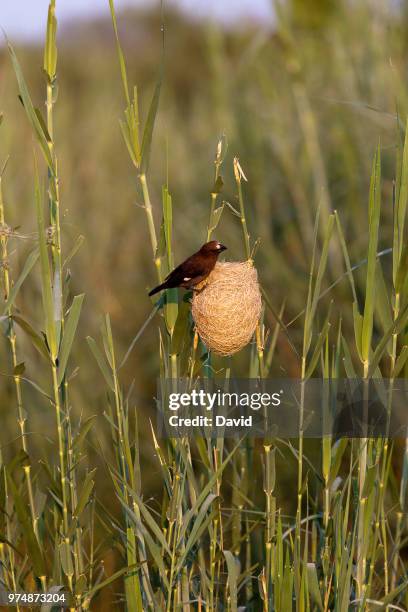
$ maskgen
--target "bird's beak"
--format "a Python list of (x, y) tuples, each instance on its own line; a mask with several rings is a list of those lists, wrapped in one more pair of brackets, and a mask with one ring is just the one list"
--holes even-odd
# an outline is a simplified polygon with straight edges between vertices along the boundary
[(219, 251), (221, 252), (227, 250), (227, 247), (221, 244), (219, 246)]

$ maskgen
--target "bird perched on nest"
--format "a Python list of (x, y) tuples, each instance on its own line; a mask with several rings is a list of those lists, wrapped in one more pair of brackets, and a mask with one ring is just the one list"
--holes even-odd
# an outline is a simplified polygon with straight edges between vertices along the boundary
[(227, 248), (218, 241), (213, 240), (205, 244), (195, 253), (174, 269), (166, 278), (164, 282), (153, 289), (149, 293), (149, 297), (162, 290), (171, 288), (182, 287), (189, 289), (194, 287), (207, 278), (215, 266), (219, 255), (223, 251)]

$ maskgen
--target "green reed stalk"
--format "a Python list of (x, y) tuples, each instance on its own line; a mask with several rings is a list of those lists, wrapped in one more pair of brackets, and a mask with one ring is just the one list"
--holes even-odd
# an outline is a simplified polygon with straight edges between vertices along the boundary
[[(117, 446), (119, 458), (119, 470), (121, 481), (121, 494), (125, 507), (130, 507), (140, 522), (140, 511), (136, 501), (130, 499), (128, 488), (130, 479), (130, 486), (134, 491), (133, 471), (129, 456), (130, 448), (125, 422), (125, 413), (122, 394), (120, 387), (116, 363), (116, 358), (109, 315), (106, 316), (103, 332), (108, 360), (112, 374), (117, 433)], [(141, 566), (142, 581), (147, 602), (150, 610), (154, 610), (154, 600), (150, 583), (149, 572), (146, 562), (146, 554), (143, 535), (133, 529), (126, 516), (126, 549), (128, 566), (133, 566), (138, 559)], [(127, 600), (132, 610), (141, 610), (142, 600), (139, 578), (132, 573), (125, 577), (125, 584)]]
[(242, 180), (247, 181), (246, 177), (239, 162), (238, 158), (235, 157), (233, 163), (235, 180), (237, 185), (240, 216), (244, 245), (246, 258), (250, 261), (251, 259), (251, 253), (249, 236), (243, 198), (242, 187)]
[[(158, 280), (162, 281), (161, 258), (157, 252), (158, 243), (153, 212), (146, 175), (149, 162), (151, 143), (156, 115), (158, 108), (162, 77), (162, 65), (142, 135), (140, 135), (140, 123), (138, 98), (136, 86), (133, 92), (133, 100), (130, 96), (125, 58), (121, 47), (114, 5), (114, 0), (109, 0), (112, 23), (114, 31), (119, 62), (123, 89), (126, 103), (125, 120), (120, 122), (123, 137), (133, 164), (137, 171), (137, 176), (141, 187), (153, 258)], [(162, 23), (163, 43), (164, 49), (164, 27)]]
[[(264, 488), (266, 503), (265, 549), (264, 588), (264, 593), (266, 610), (272, 610), (273, 571), (273, 563), (276, 547), (274, 543), (276, 520), (275, 522), (276, 504), (276, 499), (273, 494), (275, 479), (274, 451), (268, 437), (264, 441)], [(238, 158), (234, 158), (233, 165), (235, 181), (237, 186), (240, 217), (245, 254), (248, 261), (252, 262), (252, 256), (242, 188), (242, 180), (248, 181), (239, 162)], [(264, 348), (265, 342), (263, 321), (258, 321), (255, 334), (257, 356), (258, 358), (258, 374), (261, 379), (266, 375), (264, 360)]]
[(274, 558), (276, 554), (276, 545), (275, 541), (276, 531), (276, 499), (273, 494), (275, 486), (275, 449), (272, 449), (272, 445), (266, 439), (263, 444), (264, 452), (264, 490), (266, 501), (265, 519), (266, 523), (265, 532), (265, 608), (266, 612), (273, 610), (273, 600), (272, 595), (275, 576), (273, 570)]
[[(207, 227), (206, 242), (210, 241), (212, 234), (215, 230), (219, 222), (222, 213), (223, 207), (216, 208), (217, 199), (222, 188), (223, 183), (220, 170), (226, 154), (227, 146), (225, 137), (223, 137), (218, 140), (214, 163), (215, 168), (214, 173), (214, 184), (211, 192), (210, 213)], [(194, 333), (192, 347), (189, 372), (190, 379), (193, 379), (196, 363), (196, 359), (199, 342), (199, 336), (197, 330), (194, 328)]]
[[(48, 144), (52, 168), (48, 167), (49, 187), (48, 191), (49, 201), (49, 209), (52, 239), (51, 244), (51, 250), (53, 266), (53, 272), (54, 316), (57, 326), (63, 326), (64, 313), (63, 304), (62, 254), (61, 241), (60, 206), (58, 166), (54, 143), (54, 105), (57, 89), (57, 47), (56, 43), (57, 23), (55, 15), (55, 0), (51, 0), (49, 5), (46, 38), (44, 50), (44, 70), (47, 78), (46, 93), (46, 111), (47, 129), (49, 137)], [(60, 328), (57, 335), (60, 336), (62, 331)]]
[[(358, 471), (358, 485), (359, 491), (358, 514), (357, 547), (357, 571), (356, 575), (357, 591), (358, 598), (362, 600), (366, 597), (366, 556), (367, 544), (364, 540), (365, 526), (365, 515), (367, 498), (364, 494), (364, 487), (367, 467), (368, 449), (369, 438), (363, 437), (360, 441), (358, 451), (359, 456)], [(363, 403), (364, 407), (368, 405), (368, 375), (369, 361), (364, 364), (364, 382)]]
[[(18, 591), (17, 584), (16, 575), (15, 554), (13, 548), (9, 545), (7, 545), (9, 569), (5, 563), (3, 565), (3, 569), (7, 577), (5, 582), (8, 583), (8, 587), (12, 593)], [(5, 470), (3, 465), (4, 490), (5, 506), (5, 530), (8, 543), (13, 541), (11, 517), (12, 517), (12, 503), (9, 497), (8, 488), (6, 469)], [(0, 463), (3, 464), (3, 458), (0, 450)], [(16, 607), (18, 612), (19, 612), (21, 608), (18, 604)], [(3, 554), (3, 543), (2, 545), (1, 551)]]
[(158, 243), (153, 214), (153, 210), (150, 198), (146, 175), (145, 173), (138, 174), (138, 176), (142, 190), (144, 202), (144, 208), (145, 210), (151, 245), (157, 277), (159, 282), (162, 280), (161, 259), (157, 254), (157, 247)]
[(294, 560), (296, 580), (295, 582), (296, 592), (296, 597), (300, 596), (301, 583), (300, 578), (301, 550), (301, 534), (302, 512), (302, 490), (303, 480), (304, 440), (304, 432), (303, 430), (304, 418), (305, 386), (306, 378), (306, 354), (303, 353), (301, 363), (301, 376), (300, 403), (298, 433), (297, 470), (297, 500), (296, 509), (294, 555)]
[(300, 388), (298, 436), (299, 438), (297, 456), (297, 505), (295, 527), (294, 560), (296, 580), (295, 584), (296, 598), (301, 597), (302, 583), (301, 573), (302, 569), (301, 540), (303, 472), (304, 448), (304, 420), (305, 398), (305, 386), (307, 381), (312, 375), (318, 363), (330, 326), (329, 320), (330, 309), (323, 326), (317, 338), (315, 346), (309, 358), (311, 346), (317, 306), (320, 297), (322, 283), (327, 264), (329, 251), (334, 224), (335, 216), (331, 214), (325, 230), (324, 239), (320, 260), (315, 271), (317, 256), (316, 251), (320, 217), (320, 210), (318, 210), (314, 230), (314, 241), (309, 276), (308, 292), (305, 313), (300, 378), (301, 376)]
[[(266, 500), (265, 557), (266, 561), (265, 576), (265, 597), (268, 608), (272, 601), (272, 563), (275, 546), (273, 542), (275, 530), (275, 521), (276, 501), (273, 496), (274, 478), (271, 473), (274, 472), (274, 451), (271, 452), (272, 445), (265, 438), (264, 443), (265, 460), (264, 477), (264, 489)], [(234, 176), (237, 188), (240, 216), (244, 249), (248, 262), (252, 263), (252, 256), (250, 244), (250, 237), (247, 224), (244, 200), (242, 186), (242, 180), (247, 181), (247, 179), (237, 157), (233, 159), (233, 166)], [(265, 377), (266, 373), (264, 358), (264, 351), (265, 339), (263, 318), (257, 322), (255, 333), (256, 346), (258, 365), (258, 375), (261, 379)], [(251, 541), (250, 536), (247, 531), (247, 566), (250, 562), (249, 559), (251, 552)], [(248, 448), (246, 447), (245, 461), (247, 465), (249, 461), (248, 454)], [(252, 586), (250, 583), (247, 588), (248, 593), (252, 592)], [(240, 512), (240, 519), (241, 521), (242, 512)], [(247, 530), (247, 521), (245, 527)]]
[[(247, 181), (247, 179), (239, 162), (238, 158), (235, 157), (233, 161), (234, 176), (237, 187), (242, 232), (245, 254), (248, 262), (252, 263), (252, 256), (250, 244), (250, 236), (248, 230), (245, 209), (242, 187), (242, 180)], [(258, 321), (255, 335), (259, 367), (259, 375), (262, 379), (264, 375), (264, 340), (263, 327), (259, 321)]]
[[(49, 138), (48, 143), (52, 166), (48, 168), (48, 182), (49, 214), (51, 229), (51, 245), (53, 308), (54, 322), (58, 346), (64, 335), (64, 287), (62, 261), (60, 206), (58, 163), (54, 143), (54, 107), (57, 91), (57, 22), (55, 14), (56, 6), (55, 0), (50, 0), (47, 25), (46, 40), (44, 50), (44, 70), (47, 78), (46, 91), (46, 119)], [(74, 514), (77, 502), (75, 468), (72, 453), (72, 442), (69, 438), (71, 429), (68, 400), (68, 383), (65, 376), (59, 381), (57, 360), (53, 358), (52, 369), (52, 382), (57, 424), (63, 511), (63, 540), (68, 557), (71, 557), (71, 543), (73, 543), (74, 564), (73, 569), (68, 571), (67, 575), (71, 591), (73, 587), (73, 578), (78, 579), (83, 570), (82, 557), (82, 533), (78, 522), (75, 531), (75, 539), (70, 533), (71, 518)]]
[(63, 507), (63, 527), (66, 544), (70, 541), (68, 536), (69, 530), (68, 504), (69, 498), (68, 488), (69, 480), (66, 468), (65, 445), (64, 430), (62, 409), (60, 397), (59, 388), (57, 377), (57, 368), (54, 363), (52, 366), (52, 379), (54, 398), (54, 402), (56, 411), (57, 427), (59, 451), (60, 471)]
[(397, 580), (398, 574), (398, 569), (400, 558), (399, 551), (401, 546), (401, 542), (403, 526), (403, 518), (404, 516), (402, 512), (397, 512), (396, 520), (396, 524), (393, 555), (391, 557), (391, 573), (390, 590), (393, 591), (396, 587)]
[[(332, 436), (323, 434), (322, 445), (322, 472), (324, 485), (323, 486), (323, 525), (325, 533), (325, 546), (328, 546), (328, 538), (327, 534), (330, 514), (330, 491), (329, 484), (331, 460), (331, 456)], [(330, 377), (330, 363), (328, 338), (327, 337), (325, 347), (323, 365), (323, 380), (329, 381)], [(328, 408), (330, 400), (329, 394), (325, 387), (322, 402), (324, 411)], [(341, 336), (339, 325), (338, 344)], [(323, 427), (325, 430), (325, 420), (323, 417)]]
[[(21, 442), (24, 453), (29, 456), (26, 432), (26, 416), (24, 415), (23, 400), (21, 384), (21, 378), (18, 372), (17, 339), (12, 318), (12, 307), (10, 306), (7, 313), (9, 320), (9, 332), (8, 337), (12, 359), (13, 371), (14, 375), (13, 378), (15, 387), (17, 403), (18, 424), (20, 429)], [(0, 175), (0, 236), (1, 258), (1, 265), (3, 272), (4, 296), (6, 302), (9, 298), (11, 287), (11, 281), (8, 263), (8, 249), (7, 245), (8, 237), (8, 229), (6, 225), (2, 184), (4, 168)], [(39, 541), (38, 522), (38, 518), (36, 513), (31, 474), (31, 466), (29, 462), (28, 464), (23, 466), (27, 488), (31, 518), (34, 532)]]
[[(72, 514), (74, 514), (78, 504), (78, 493), (76, 468), (75, 464), (77, 459), (74, 452), (74, 446), (73, 441), (71, 420), (68, 418), (67, 425), (67, 443), (68, 447), (67, 460), (67, 470), (70, 475), (69, 483)], [(84, 554), (82, 536), (82, 529), (78, 519), (75, 530), (75, 537), (73, 550), (75, 574), (77, 578), (84, 573)], [(64, 385), (67, 385), (67, 381), (65, 381)]]
[(54, 305), (52, 295), (51, 268), (48, 256), (48, 246), (46, 240), (42, 196), (40, 191), (38, 174), (36, 168), (36, 184), (35, 197), (36, 201), (40, 254), (43, 304), (46, 332), (49, 349), (49, 358), (51, 367), (52, 383), (52, 392), (56, 418), (61, 489), (62, 497), (62, 529), (60, 547), (61, 553), (67, 561), (65, 569), (70, 589), (72, 590), (74, 573), (71, 569), (71, 539), (70, 535), (69, 504), (70, 500), (69, 493), (69, 475), (67, 469), (65, 425), (65, 418), (58, 379), (58, 356), (59, 348), (57, 344), (57, 326), (54, 316)]
[[(386, 485), (387, 469), (389, 458), (389, 439), (385, 437), (382, 450), (379, 489), (379, 498), (377, 506), (376, 521), (377, 527), (374, 534), (375, 544), (377, 541), (377, 533), (381, 530), (381, 538), (384, 550), (383, 556), (384, 556), (383, 568), (384, 576), (384, 594), (388, 595), (390, 587), (388, 548), (387, 521), (386, 512), (384, 506), (386, 494)], [(388, 392), (388, 402), (387, 411), (390, 416), (392, 407), (393, 390), (395, 382), (395, 369), (397, 356), (398, 332), (396, 329), (392, 336), (390, 360), (390, 376)], [(393, 316), (394, 325), (399, 317), (400, 296), (399, 292), (394, 293)], [(391, 566), (391, 588), (395, 588), (396, 576), (396, 567), (393, 563)], [(372, 562), (370, 569), (369, 583), (371, 586), (374, 572), (374, 567)], [(372, 553), (371, 558), (374, 559), (375, 549)], [(396, 561), (398, 558), (398, 549), (395, 556)]]
[[(375, 300), (375, 281), (380, 214), (381, 200), (381, 161), (379, 145), (374, 160), (370, 187), (369, 210), (369, 241), (367, 263), (366, 289), (364, 311), (361, 321), (361, 342), (360, 347), (364, 381), (363, 396), (364, 411), (368, 406), (368, 394), (369, 376)], [(359, 449), (358, 468), (359, 502), (357, 540), (357, 565), (356, 572), (357, 598), (364, 601), (367, 595), (366, 590), (366, 574), (367, 552), (368, 543), (365, 535), (367, 492), (365, 488), (365, 483), (368, 460), (372, 458), (368, 451), (369, 440), (365, 436), (360, 440)]]
[[(399, 157), (397, 167), (398, 179), (396, 184), (397, 188), (394, 192), (393, 262), (393, 275), (394, 297), (393, 312), (394, 322), (398, 317), (403, 298), (404, 284), (406, 272), (406, 239), (405, 234), (406, 214), (408, 202), (408, 117), (405, 126), (405, 138), (402, 153)], [(391, 566), (391, 591), (396, 587), (398, 569), (399, 549), (401, 538), (401, 531), (402, 515), (406, 516), (405, 490), (406, 484), (404, 476), (400, 484), (400, 493), (399, 497), (400, 511), (397, 516), (395, 543), (395, 551)], [(396, 329), (392, 339), (392, 348), (391, 375), (394, 379), (396, 365), (397, 331)], [(403, 472), (406, 472), (408, 464), (408, 436), (405, 440), (405, 450), (402, 465)]]
[(225, 136), (218, 141), (214, 163), (215, 168), (214, 173), (214, 184), (211, 193), (211, 199), (209, 219), (207, 229), (206, 242), (210, 241), (213, 232), (216, 228), (220, 218), (215, 216), (216, 210), (216, 202), (223, 184), (221, 175), (220, 174), (220, 169), (226, 154), (226, 150), (227, 146)]

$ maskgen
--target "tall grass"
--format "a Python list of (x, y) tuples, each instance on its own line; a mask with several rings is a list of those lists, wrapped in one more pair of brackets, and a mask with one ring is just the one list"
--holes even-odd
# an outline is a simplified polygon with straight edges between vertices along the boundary
[[(117, 316), (103, 315), (98, 336), (79, 319), (89, 322), (84, 296), (69, 268), (81, 241), (80, 237), (66, 253), (57, 114), (58, 73), (55, 2), (50, 0), (44, 56), (46, 115), (37, 109), (15, 49), (8, 46), (25, 118), (35, 142), (30, 171), (32, 186), (28, 218), (35, 220), (34, 247), (24, 261), (13, 259), (14, 248), (23, 254), (24, 232), (7, 224), (10, 205), (3, 193), (8, 177), (5, 166), (0, 175), (0, 238), (3, 299), (0, 319), (6, 340), (7, 362), (0, 367), (12, 416), (11, 447), (2, 438), (0, 495), (1, 581), (6, 590), (52, 589), (62, 584), (71, 593), (72, 609), (181, 610), (292, 610), (407, 609), (408, 595), (405, 561), (408, 442), (401, 454), (398, 441), (334, 439), (328, 435), (316, 444), (304, 438), (304, 389), (309, 379), (365, 378), (385, 378), (393, 385), (406, 374), (408, 305), (405, 225), (408, 191), (408, 140), (398, 123), (395, 170), (379, 145), (374, 152), (370, 190), (341, 210), (333, 211), (325, 155), (302, 64), (294, 26), (284, 13), (277, 16), (286, 79), (302, 135), (302, 144), (291, 142), (291, 132), (283, 133), (291, 112), (281, 116), (273, 146), (287, 182), (281, 188), (292, 197), (299, 223), (280, 227), (279, 246), (272, 245), (266, 226), (273, 217), (265, 192), (270, 151), (262, 147), (259, 126), (247, 124), (238, 148), (235, 134), (228, 155), (225, 135), (218, 139), (204, 213), (193, 223), (196, 236), (211, 238), (228, 228), (232, 249), (265, 271), (272, 262), (279, 278), (286, 277), (283, 305), (264, 281), (265, 307), (252, 344), (238, 356), (225, 360), (209, 354), (193, 326), (188, 296), (172, 289), (154, 303), (149, 317), (135, 337), (119, 338)], [(157, 376), (163, 385), (166, 378), (216, 376), (226, 385), (234, 374), (261, 379), (288, 370), (301, 381), (301, 406), (297, 441), (277, 439), (227, 441), (221, 438), (159, 439), (154, 420), (146, 426), (145, 409), (139, 379), (130, 382), (127, 369), (136, 354), (143, 361), (142, 341), (155, 345)], [(163, 57), (155, 75), (156, 81), (147, 112), (131, 82), (114, 1), (109, 2), (126, 112), (116, 128), (129, 157), (129, 180), (139, 206), (130, 214), (143, 216), (144, 229), (137, 234), (149, 256), (133, 264), (134, 269), (149, 262), (149, 284), (162, 280), (181, 253), (181, 202), (172, 189), (173, 169), (165, 173), (159, 189), (151, 164), (155, 139), (164, 139), (159, 104), (163, 91)], [(256, 64), (257, 100), (277, 100), (278, 93), (260, 61)], [(99, 373), (83, 401), (82, 371), (74, 366), (92, 354)], [(244, 99), (231, 101), (237, 123), (254, 102)], [(369, 180), (369, 147), (363, 147), (358, 170)], [(345, 134), (335, 135), (342, 156), (350, 161), (359, 145), (349, 154)], [(396, 178), (391, 198), (381, 179), (384, 168)], [(31, 304), (24, 297), (24, 289), (31, 280), (38, 294)], [(229, 59), (212, 38), (214, 62)], [(362, 233), (353, 245), (348, 214)], [(188, 132), (173, 130), (170, 151)], [(221, 100), (231, 82), (214, 82)], [(136, 300), (146, 300), (144, 286), (138, 286)], [(234, 155), (252, 153), (247, 165)], [(323, 408), (328, 408), (330, 397), (322, 397)], [(157, 481), (152, 496), (151, 473)], [(299, 161), (291, 149), (299, 147)], [(311, 185), (303, 178), (311, 172)]]

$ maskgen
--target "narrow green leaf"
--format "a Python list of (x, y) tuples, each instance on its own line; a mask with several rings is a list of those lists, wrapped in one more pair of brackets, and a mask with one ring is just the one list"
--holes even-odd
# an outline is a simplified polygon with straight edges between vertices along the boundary
[(408, 273), (408, 243), (403, 247), (399, 262), (395, 280), (394, 282), (395, 288), (396, 293), (401, 293)]
[(164, 257), (166, 253), (166, 242), (164, 224), (164, 219), (163, 217), (160, 226), (159, 235), (155, 256), (156, 258), (160, 259)]
[(85, 574), (80, 574), (80, 575), (76, 581), (75, 588), (75, 594), (78, 595), (82, 595), (86, 589), (87, 587), (87, 580)]
[(313, 273), (315, 254), (315, 248), (314, 246), (312, 261), (307, 304), (306, 308), (305, 323), (304, 340), (303, 355), (306, 356), (310, 347), (312, 336), (312, 328), (317, 306), (321, 291), (321, 286), (327, 263), (330, 242), (333, 230), (334, 222), (334, 215), (332, 214), (329, 218), (327, 226), (320, 259), (315, 280), (314, 287), (312, 284)]
[(357, 352), (361, 360), (363, 360), (362, 355), (362, 334), (363, 318), (359, 311), (357, 302), (353, 302), (353, 312), (354, 330), (355, 340)]
[(79, 250), (84, 242), (85, 241), (85, 237), (83, 235), (79, 235), (74, 244), (74, 245), (65, 260), (63, 264), (63, 268), (67, 267), (69, 263)]
[(313, 317), (314, 315), (321, 291), (321, 286), (324, 275), (326, 268), (329, 250), (330, 242), (332, 235), (334, 223), (335, 219), (333, 213), (329, 218), (327, 225), (320, 259), (313, 291), (313, 298), (311, 308), (311, 313)]
[(226, 457), (222, 464), (218, 468), (218, 469), (212, 472), (211, 476), (206, 484), (202, 489), (195, 503), (185, 515), (183, 521), (183, 526), (180, 532), (180, 538), (183, 538), (188, 527), (190, 521), (198, 512), (205, 499), (207, 498), (217, 480), (223, 472), (227, 465), (229, 465), (231, 459), (242, 442), (239, 441), (232, 450)]
[(93, 477), (96, 472), (96, 468), (88, 472), (86, 475), (78, 501), (74, 514), (78, 518), (80, 517), (88, 502), (94, 488), (95, 483)]
[(44, 52), (44, 69), (51, 83), (55, 77), (57, 62), (57, 50), (56, 41), (57, 21), (55, 15), (55, 0), (51, 0), (49, 4), (46, 37), (46, 42)]
[(324, 436), (322, 439), (322, 473), (324, 480), (328, 480), (330, 472), (331, 458), (331, 448), (332, 440), (331, 436)]
[(2, 534), (0, 532), (0, 541), (2, 544), (6, 544), (8, 546), (17, 553), (21, 557), (23, 557), (22, 553), (15, 547), (15, 545)]
[(123, 87), (124, 89), (126, 101), (128, 106), (130, 105), (130, 100), (128, 84), (126, 66), (124, 57), (123, 52), (121, 48), (118, 31), (115, 11), (114, 4), (113, 0), (109, 0), (109, 3), (111, 15), (115, 36), (120, 67)]
[(237, 590), (238, 572), (237, 561), (235, 557), (230, 550), (224, 550), (224, 555), (227, 563), (228, 579), (228, 585), (230, 597), (229, 608), (232, 612), (237, 612), (238, 595)]
[(336, 441), (332, 448), (332, 456), (330, 472), (330, 484), (332, 484), (336, 478), (340, 468), (343, 456), (348, 444), (347, 438), (341, 438), (340, 440)]
[(61, 565), (64, 572), (67, 577), (70, 578), (72, 577), (74, 573), (71, 548), (69, 541), (64, 540), (59, 543), (59, 550)]
[(171, 340), (171, 354), (179, 354), (183, 347), (184, 343), (188, 337), (189, 324), (190, 318), (190, 304), (186, 301), (183, 300), (178, 307), (178, 314), (176, 322), (174, 328)]
[(141, 157), (141, 151), (139, 134), (140, 126), (139, 110), (138, 95), (137, 87), (134, 85), (133, 96), (133, 101), (130, 106), (126, 109), (125, 114), (128, 126), (130, 142), (136, 162), (135, 164), (138, 169), (140, 167)]
[(143, 333), (158, 311), (162, 306), (164, 302), (164, 296), (161, 296), (157, 302), (149, 315), (136, 335), (133, 339), (127, 351), (120, 364), (118, 369), (121, 369), (125, 364), (135, 345)]
[(145, 522), (152, 532), (156, 537), (160, 545), (164, 551), (171, 555), (171, 551), (163, 533), (160, 528), (157, 524), (153, 517), (148, 508), (136, 491), (128, 487), (129, 491), (134, 498), (137, 504), (137, 506)]
[(293, 569), (290, 564), (289, 555), (288, 549), (286, 552), (284, 573), (283, 580), (282, 588), (281, 607), (281, 611), (286, 610), (288, 611), (293, 609), (293, 584), (294, 580)]
[(7, 314), (13, 305), (17, 295), (22, 285), (34, 266), (38, 260), (39, 256), (39, 252), (38, 247), (31, 252), (27, 258), (22, 271), (20, 275), (11, 290), (7, 300), (4, 305), (3, 311), (3, 315)]
[(92, 416), (85, 420), (80, 429), (78, 433), (75, 437), (73, 443), (73, 451), (80, 452), (85, 439), (92, 426), (93, 422), (96, 417)]
[(400, 313), (396, 320), (392, 324), (388, 330), (385, 333), (376, 348), (370, 362), (370, 366), (368, 371), (368, 375), (372, 376), (380, 361), (384, 353), (388, 343), (394, 333), (399, 333), (403, 329), (406, 324), (408, 320), (408, 305), (406, 305)]
[(35, 180), (35, 197), (37, 213), (37, 224), (38, 228), (41, 272), (42, 292), (42, 297), (45, 321), (46, 334), (51, 356), (53, 362), (55, 362), (58, 352), (54, 315), (54, 306), (52, 289), (50, 263), (48, 253), (48, 249), (46, 239), (43, 206), (37, 171), (36, 173)]
[(389, 293), (386, 286), (380, 259), (377, 259), (376, 266), (376, 304), (379, 317), (383, 329), (386, 330), (392, 325), (392, 310), (388, 295)]
[(398, 277), (398, 273), (400, 266), (404, 240), (404, 230), (408, 196), (408, 118), (405, 130), (405, 135), (399, 184), (397, 186), (397, 194), (396, 209), (394, 213), (393, 246), (393, 275), (394, 285), (397, 293), (399, 292), (398, 287), (400, 280)]
[[(377, 463), (367, 468), (365, 475), (363, 490), (361, 495), (363, 499), (368, 497), (370, 494), (377, 477), (378, 468)], [(370, 515), (367, 511), (367, 513), (370, 518)]]
[(165, 304), (164, 309), (166, 324), (169, 333), (171, 337), (172, 337), (178, 316), (178, 311), (179, 307), (178, 302), (178, 289), (168, 289), (165, 293)]
[(163, 556), (161, 548), (155, 543), (152, 537), (146, 528), (143, 524), (141, 520), (133, 510), (119, 497), (119, 499), (126, 512), (129, 517), (134, 523), (138, 531), (143, 534), (146, 542), (146, 545), (150, 552), (159, 570), (164, 583), (168, 586), (168, 580), (167, 580), (165, 567), (163, 561)]
[(330, 312), (327, 317), (323, 327), (319, 335), (311, 358), (308, 366), (305, 373), (305, 380), (311, 377), (315, 369), (319, 359), (323, 345), (326, 339), (330, 326), (329, 320)]
[(392, 373), (392, 377), (394, 378), (398, 377), (398, 376), (402, 370), (408, 358), (408, 346), (405, 344), (402, 348), (400, 353), (396, 361), (393, 372)]
[(172, 198), (166, 186), (162, 186), (162, 197), (163, 215), (164, 229), (168, 266), (171, 271), (174, 266), (172, 252), (172, 224), (173, 220), (172, 213)]
[(163, 75), (163, 67), (161, 67), (150, 106), (143, 133), (141, 152), (141, 171), (144, 175), (147, 172), (149, 165), (151, 145), (155, 121), (158, 109)]
[(50, 149), (46, 134), (44, 133), (43, 128), (32, 103), (30, 95), (18, 60), (13, 48), (8, 41), (8, 48), (16, 76), (21, 97), (27, 116), (35, 133), (41, 149), (49, 169), (52, 175), (55, 176), (55, 171)]
[(74, 297), (66, 323), (63, 336), (59, 355), (58, 378), (58, 385), (60, 385), (64, 377), (68, 361), (76, 331), (84, 298), (84, 294), (79, 295)]
[(383, 609), (387, 609), (386, 608), (387, 605), (392, 603), (398, 595), (408, 587), (408, 581), (404, 579), (404, 581), (384, 597), (381, 601)]
[(111, 326), (110, 318), (109, 314), (106, 313), (101, 325), (101, 331), (104, 349), (106, 358), (113, 372), (115, 354), (114, 350), (113, 337)]
[(400, 505), (404, 513), (407, 506), (407, 501), (406, 497), (408, 484), (408, 455), (405, 449), (403, 456), (403, 461), (401, 481), (400, 487), (399, 498)]
[[(164, 236), (166, 249), (168, 270), (172, 270), (174, 266), (172, 250), (172, 198), (166, 186), (163, 186), (162, 191), (163, 222)], [(164, 309), (166, 325), (170, 335), (172, 337), (178, 314), (178, 293), (177, 289), (171, 289), (166, 292), (165, 299), (165, 305)]]
[(99, 348), (94, 339), (88, 336), (86, 339), (91, 350), (95, 358), (104, 377), (106, 382), (112, 391), (114, 391), (114, 386), (113, 377), (111, 372), (102, 353)]
[(133, 164), (137, 167), (139, 166), (139, 162), (135, 153), (133, 146), (130, 132), (129, 127), (124, 121), (120, 120), (119, 119), (119, 123), (123, 137), (125, 143), (129, 154)]
[(353, 301), (357, 304), (357, 297), (352, 269), (349, 255), (344, 235), (340, 221), (337, 211), (334, 212), (335, 215), (339, 238), (346, 266), (347, 273), (349, 280), (353, 296)]
[[(127, 573), (124, 580), (125, 584), (126, 604), (129, 612), (138, 612), (142, 610), (143, 606), (140, 588), (140, 582), (138, 572), (133, 571)], [(131, 566), (135, 564), (137, 560), (136, 543), (135, 533), (133, 527), (128, 527), (126, 531), (126, 549), (128, 566)], [(152, 608), (152, 605), (147, 607)]]
[(25, 319), (17, 315), (13, 315), (12, 320), (20, 326), (23, 330), (31, 339), (36, 349), (49, 361), (50, 359), (50, 355), (47, 348), (43, 338), (33, 328)]
[(355, 378), (357, 377), (355, 369), (352, 360), (349, 348), (345, 339), (343, 335), (341, 338), (344, 357), (343, 358), (343, 363), (345, 370), (347, 378)]
[(214, 209), (209, 222), (209, 228), (208, 230), (211, 235), (214, 232), (218, 225), (220, 221), (225, 205), (224, 202), (223, 204)]
[(24, 534), (24, 540), (27, 547), (34, 570), (36, 576), (39, 577), (47, 575), (44, 558), (33, 529), (31, 520), (26, 509), (26, 506), (11, 475), (7, 469), (7, 480), (10, 492), (11, 492), (17, 516)]
[(373, 329), (373, 321), (375, 298), (375, 280), (378, 239), (380, 216), (381, 194), (381, 162), (380, 147), (378, 146), (376, 154), (373, 161), (373, 167), (370, 187), (369, 210), (369, 241), (367, 263), (366, 290), (362, 329), (362, 358), (363, 362), (368, 362), (371, 348), (372, 335)]
[[(124, 567), (110, 575), (109, 577), (102, 581), (98, 583), (90, 590), (86, 594), (86, 600), (89, 601), (101, 590), (108, 586), (119, 578), (125, 574), (136, 571), (140, 568), (140, 563), (130, 566)], [(137, 612), (144, 612), (142, 608), (138, 608)]]
[(176, 568), (176, 574), (180, 572), (189, 553), (192, 548), (197, 542), (200, 536), (200, 529), (206, 517), (208, 509), (213, 502), (217, 496), (214, 494), (209, 494), (202, 504), (197, 514), (190, 533), (186, 542), (185, 547), (178, 561)]
[[(45, 137), (47, 142), (50, 143), (51, 139), (50, 135), (48, 131), (47, 125), (41, 112), (40, 109), (39, 109), (35, 107), (34, 110), (36, 115), (42, 131)], [(54, 187), (50, 186), (51, 190), (52, 189)]]

